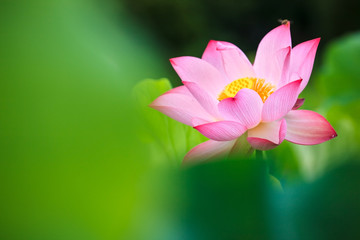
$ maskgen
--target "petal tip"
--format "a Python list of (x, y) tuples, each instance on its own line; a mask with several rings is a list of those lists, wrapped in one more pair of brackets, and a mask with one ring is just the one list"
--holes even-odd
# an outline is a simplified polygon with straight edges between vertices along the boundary
[(211, 39), (210, 41), (209, 39), (208, 45), (213, 44), (215, 44), (219, 41)]
[(320, 42), (321, 38), (319, 37), (311, 40), (309, 40), (303, 43), (307, 44), (306, 43), (313, 45), (311, 47), (312, 50), (316, 50)]
[(299, 85), (300, 85), (303, 80), (302, 78), (299, 79), (294, 81), (294, 85), (295, 83)]
[(330, 139), (332, 139), (338, 136), (338, 135), (334, 129), (334, 133), (331, 135)]
[(237, 47), (233, 44), (228, 42), (222, 41), (216, 41), (216, 50), (219, 51), (227, 50), (232, 49), (236, 49)]
[(297, 100), (292, 109), (292, 110), (296, 110), (300, 108), (304, 103), (305, 102), (305, 98), (301, 98), (297, 99)]
[(155, 109), (155, 107), (154, 102), (151, 103), (147, 105), (147, 106), (151, 108)]
[(176, 59), (178, 58), (173, 58), (169, 59), (169, 60), (172, 66), (176, 66)]
[(169, 60), (172, 65), (175, 66), (181, 65), (182, 62), (183, 64), (184, 60), (186, 63), (186, 60), (191, 59), (191, 60), (195, 58), (196, 57), (185, 56), (182, 56), (178, 57), (170, 58)]
[(329, 136), (328, 140), (330, 140), (337, 137), (338, 135), (333, 126), (322, 116), (323, 118), (326, 122), (328, 126), (329, 131), (330, 133), (329, 132)]
[(321, 115), (315, 112), (308, 110), (295, 110), (290, 112), (286, 117), (286, 121), (288, 126), (288, 130), (285, 139), (290, 142), (301, 145), (314, 145), (322, 143), (330, 140), (337, 137), (337, 133), (331, 124)]
[(157, 109), (158, 105), (157, 103), (160, 96), (163, 96), (161, 95), (158, 97), (149, 104), (147, 106), (154, 109)]
[(285, 28), (290, 28), (290, 26), (292, 22), (291, 20), (285, 19), (278, 19), (278, 22), (281, 23), (280, 27), (283, 26)]

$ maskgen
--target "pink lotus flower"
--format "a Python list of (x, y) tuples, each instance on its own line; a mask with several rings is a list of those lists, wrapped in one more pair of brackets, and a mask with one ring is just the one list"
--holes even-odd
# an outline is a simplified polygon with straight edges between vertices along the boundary
[(182, 80), (184, 86), (176, 87), (157, 98), (150, 106), (172, 118), (196, 129), (210, 140), (200, 144), (187, 153), (183, 161), (204, 160), (229, 154), (239, 144), (235, 144), (240, 136), (247, 132), (247, 140), (253, 149), (264, 150), (269, 150), (279, 145), (284, 139), (290, 142), (303, 145), (312, 145), (321, 143), (337, 136), (336, 132), (326, 119), (316, 112), (305, 110), (297, 110), (303, 103), (305, 99), (298, 99), (299, 95), (306, 86), (310, 77), (318, 44), (320, 40), (319, 38), (304, 42), (292, 48), (291, 44), (290, 23), (279, 26), (271, 31), (263, 38), (258, 47), (254, 64), (251, 64), (243, 52), (233, 44), (221, 41), (210, 41), (201, 59), (187, 56), (170, 59), (171, 64)]

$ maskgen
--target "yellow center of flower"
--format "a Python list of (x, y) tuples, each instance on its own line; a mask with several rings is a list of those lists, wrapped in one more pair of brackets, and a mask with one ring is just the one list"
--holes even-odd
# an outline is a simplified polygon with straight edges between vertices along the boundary
[(239, 90), (246, 88), (251, 89), (257, 92), (264, 103), (268, 97), (275, 91), (275, 86), (269, 83), (265, 83), (264, 79), (253, 78), (247, 77), (235, 80), (226, 86), (224, 90), (219, 94), (218, 100), (220, 101), (227, 98), (233, 97), (237, 94)]

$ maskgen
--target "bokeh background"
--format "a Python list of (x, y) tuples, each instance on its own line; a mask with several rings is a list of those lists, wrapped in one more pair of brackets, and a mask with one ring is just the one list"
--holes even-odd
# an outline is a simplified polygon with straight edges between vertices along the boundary
[[(360, 235), (360, 167), (359, 163), (360, 131), (360, 25), (358, 19), (360, 2), (348, 0), (323, 0), (280, 2), (257, 0), (229, 1), (103, 0), (46, 0), (19, 1), (1, 0), (0, 5), (0, 239), (145, 239), (149, 240), (188, 239), (358, 239)], [(327, 118), (337, 131), (339, 137), (318, 146), (295, 146), (285, 142), (261, 158), (224, 160), (187, 168), (181, 168), (182, 158), (188, 150), (205, 139), (192, 129), (176, 122), (147, 107), (152, 100), (180, 82), (167, 60), (172, 57), (187, 55), (200, 57), (210, 39), (229, 41), (238, 45), (252, 60), (261, 37), (279, 24), (277, 19), (291, 19), (293, 45), (318, 37), (322, 38), (309, 84), (303, 94), (306, 99), (303, 108), (318, 111)]]

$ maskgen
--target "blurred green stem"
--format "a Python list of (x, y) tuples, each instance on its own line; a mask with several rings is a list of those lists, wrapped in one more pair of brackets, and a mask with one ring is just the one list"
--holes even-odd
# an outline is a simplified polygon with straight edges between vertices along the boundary
[(263, 151), (259, 150), (254, 151), (256, 152), (256, 158), (260, 160), (264, 160), (264, 155)]
[(283, 192), (284, 191), (281, 183), (277, 178), (270, 173), (269, 164), (269, 160), (266, 156), (266, 152), (265, 151), (257, 150), (255, 152), (255, 158), (256, 160), (264, 162), (266, 166), (266, 171), (269, 177), (270, 182), (271, 184), (274, 188), (275, 189), (281, 192)]
[(248, 142), (247, 139), (247, 133), (245, 133), (237, 139), (230, 153), (230, 156), (233, 157), (239, 158), (240, 157), (241, 159), (246, 158), (250, 158), (254, 150)]

